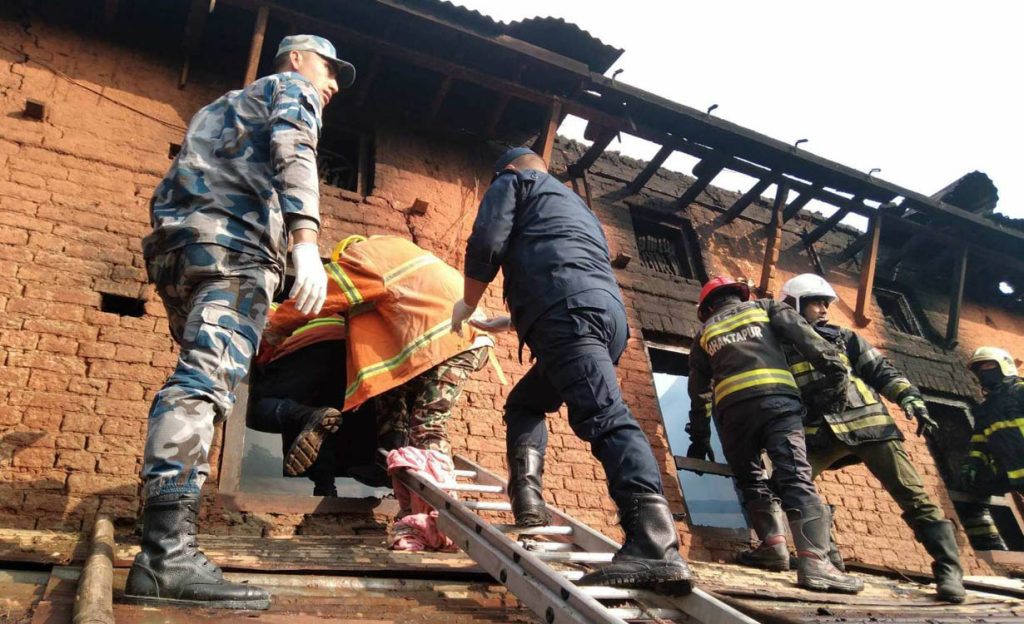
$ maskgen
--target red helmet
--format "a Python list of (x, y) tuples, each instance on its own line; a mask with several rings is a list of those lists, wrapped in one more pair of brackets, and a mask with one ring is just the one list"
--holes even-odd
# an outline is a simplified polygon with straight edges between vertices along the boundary
[(749, 287), (745, 283), (739, 282), (729, 277), (719, 276), (711, 279), (703, 285), (699, 298), (698, 305), (698, 317), (701, 322), (706, 321), (710, 314), (707, 304), (712, 296), (725, 290), (732, 290), (744, 301), (748, 300), (750, 295)]

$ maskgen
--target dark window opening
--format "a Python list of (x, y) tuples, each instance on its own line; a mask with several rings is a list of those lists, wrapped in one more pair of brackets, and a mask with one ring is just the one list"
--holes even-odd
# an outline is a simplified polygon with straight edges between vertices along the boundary
[[(651, 360), (656, 393), (672, 456), (685, 457), (690, 441), (684, 427), (689, 421), (690, 400), (687, 388), (688, 380), (688, 354), (673, 350), (656, 348), (649, 345), (648, 350)], [(699, 475), (689, 470), (677, 470), (677, 476), (693, 525), (735, 529), (746, 529), (747, 525), (740, 502), (739, 495), (731, 478), (712, 474)], [(716, 425), (712, 422), (712, 444), (715, 454), (716, 461), (725, 461)]]
[(317, 151), (317, 163), (320, 181), (324, 184), (368, 196), (372, 192), (373, 182), (373, 142), (369, 135), (341, 129), (327, 128), (319, 143)]
[(695, 233), (687, 220), (672, 225), (637, 216), (634, 212), (632, 220), (640, 261), (644, 267), (664, 274), (695, 280), (702, 280), (704, 272), (700, 258), (700, 252)]
[[(961, 523), (966, 526), (977, 524), (981, 503), (973, 501), (972, 493), (960, 481), (960, 469), (968, 455), (973, 423), (967, 405), (956, 401), (936, 400), (926, 400), (930, 415), (938, 423), (938, 430), (934, 435), (928, 436), (927, 443), (940, 474), (949, 491)], [(1008, 497), (989, 499), (993, 502), (984, 505), (990, 513), (996, 529), (1010, 551), (1024, 551), (1024, 534), (1010, 505), (1015, 504)], [(973, 535), (968, 530), (968, 536), (977, 551), (991, 548), (983, 542), (984, 537)]]
[(101, 293), (101, 311), (121, 315), (119, 316), (141, 317), (145, 315), (145, 301), (141, 299), (129, 297), (108, 293)]
[(920, 337), (924, 336), (922, 325), (916, 316), (906, 296), (898, 291), (874, 288), (873, 293), (885, 319), (889, 325), (899, 332)]

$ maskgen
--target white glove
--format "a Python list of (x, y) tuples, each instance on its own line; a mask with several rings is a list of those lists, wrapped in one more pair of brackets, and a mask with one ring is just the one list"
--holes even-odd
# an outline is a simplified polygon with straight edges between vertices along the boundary
[(462, 337), (462, 325), (476, 312), (476, 307), (471, 307), (466, 304), (463, 298), (453, 304), (453, 310), (451, 322), (452, 331)]
[(511, 317), (507, 315), (503, 315), (490, 318), (471, 318), (469, 324), (481, 330), (491, 333), (500, 333), (510, 331), (512, 327)]
[(295, 277), (294, 284), (289, 296), (294, 302), (296, 309), (304, 315), (315, 314), (319, 313), (326, 299), (327, 283), (327, 276), (320, 258), (318, 244), (310, 242), (295, 243), (291, 253), (295, 271)]

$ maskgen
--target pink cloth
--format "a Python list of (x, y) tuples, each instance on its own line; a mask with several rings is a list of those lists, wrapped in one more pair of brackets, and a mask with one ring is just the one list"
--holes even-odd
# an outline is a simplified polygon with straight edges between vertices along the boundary
[(429, 550), (451, 552), (457, 550), (453, 542), (437, 528), (437, 512), (417, 495), (411, 492), (393, 476), (395, 472), (402, 469), (415, 470), (435, 484), (442, 487), (455, 484), (454, 466), (450, 457), (438, 451), (421, 449), (413, 447), (404, 447), (389, 452), (387, 458), (388, 473), (392, 475), (394, 492), (402, 513), (406, 515), (395, 522), (389, 548), (395, 550), (416, 551)]

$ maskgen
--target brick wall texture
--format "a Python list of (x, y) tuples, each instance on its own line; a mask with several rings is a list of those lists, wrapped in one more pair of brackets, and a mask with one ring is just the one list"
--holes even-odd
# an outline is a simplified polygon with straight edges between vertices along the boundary
[[(148, 231), (148, 197), (168, 166), (168, 144), (179, 142), (188, 119), (198, 108), (235, 84), (194, 82), (179, 91), (177, 60), (148, 56), (97, 37), (36, 22), (29, 31), (16, 21), (0, 20), (0, 220), (0, 527), (82, 530), (99, 511), (130, 522), (138, 512), (139, 470), (149, 401), (169, 373), (176, 357), (160, 302), (146, 282), (139, 241)], [(332, 242), (352, 233), (405, 235), (456, 266), (489, 176), (487, 158), (477, 146), (392, 127), (376, 128), (375, 190), (369, 198), (325, 186), (322, 201), (324, 255)], [(651, 366), (642, 338), (645, 330), (685, 342), (698, 328), (694, 314), (698, 283), (648, 272), (635, 260), (617, 273), (625, 295), (633, 337), (618, 372), (627, 400), (648, 435), (663, 471), (668, 499), (680, 513), (684, 505), (652, 383)], [(926, 570), (926, 556), (900, 518), (899, 509), (862, 466), (824, 474), (819, 489), (838, 508), (838, 536), (846, 554), (871, 563)], [(964, 353), (981, 344), (998, 344), (1024, 355), (1024, 318), (973, 301), (964, 308), (959, 349), (950, 351), (894, 334), (878, 319), (863, 330), (867, 338), (884, 349), (927, 389), (969, 396), (976, 391), (963, 374)], [(621, 538), (600, 467), (570, 429), (563, 415), (552, 415), (546, 491), (550, 501), (617, 539)], [(591, 203), (606, 229), (612, 250), (638, 258), (629, 212), (631, 206), (665, 210), (693, 179), (663, 170), (637, 195), (625, 198), (622, 189), (644, 163), (607, 153), (590, 171)], [(737, 194), (709, 187), (687, 211), (700, 240), (708, 273), (759, 277), (767, 209), (763, 200), (729, 226), (714, 230), (710, 222)], [(508, 390), (488, 367), (469, 382), (451, 429), (457, 450), (487, 467), (505, 473), (502, 407)], [(215, 503), (221, 447), (217, 435), (204, 531), (282, 534), (353, 529), (354, 522), (289, 514), (230, 512)], [(828, 254), (851, 240), (850, 231), (833, 231), (818, 246), (841, 299), (833, 309), (839, 322), (851, 323), (857, 283), (857, 267), (828, 265)], [(725, 559), (738, 544), (736, 533), (693, 528), (680, 520), (684, 554), (697, 559)], [(928, 449), (899, 416), (908, 437), (907, 448), (934, 497), (951, 516), (954, 512)], [(101, 292), (145, 299), (145, 316), (133, 317), (101, 312)], [(496, 353), (513, 384), (526, 370), (517, 360), (514, 337), (501, 336)], [(799, 246), (782, 254), (777, 282), (813, 269)], [(785, 225), (784, 251), (815, 218), (804, 213)], [(47, 103), (46, 121), (28, 120), (21, 115), (27, 97)], [(921, 298), (931, 320), (942, 328), (945, 298)], [(560, 140), (553, 167), (557, 170), (579, 153), (580, 147)], [(485, 307), (501, 310), (500, 281), (486, 294)], [(406, 214), (416, 198), (430, 203), (425, 216)], [(988, 571), (965, 546), (969, 573)]]

